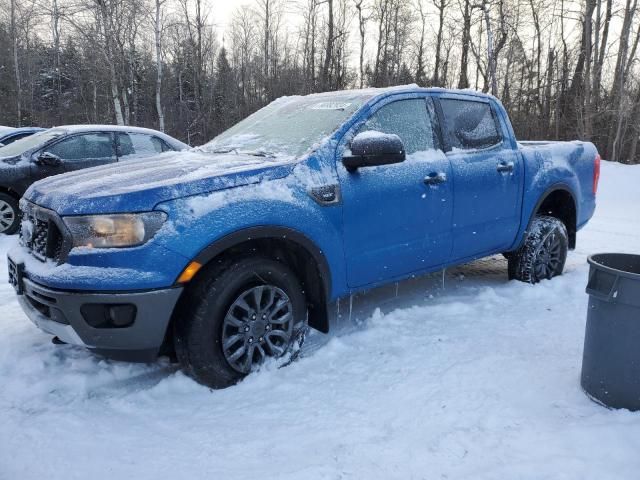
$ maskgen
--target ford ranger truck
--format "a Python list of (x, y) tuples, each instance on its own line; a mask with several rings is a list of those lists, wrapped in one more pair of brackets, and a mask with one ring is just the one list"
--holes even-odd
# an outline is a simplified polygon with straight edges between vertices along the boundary
[(405, 87), (336, 92), (280, 98), (224, 132), (203, 147), (125, 164), (114, 164), (52, 177), (35, 183), (22, 198), (21, 244), (9, 253), (9, 278), (28, 317), (41, 329), (59, 339), (116, 359), (150, 361), (161, 353), (174, 352), (188, 376), (219, 389), (236, 383), (269, 357), (284, 359), (297, 347), (307, 326), (328, 333), (337, 300), (367, 289), (502, 252), (508, 259), (508, 278), (534, 283), (562, 274), (568, 250), (576, 246), (576, 233), (594, 214), (600, 158), (593, 144), (585, 142), (517, 142), (504, 106), (494, 98), (477, 92)]

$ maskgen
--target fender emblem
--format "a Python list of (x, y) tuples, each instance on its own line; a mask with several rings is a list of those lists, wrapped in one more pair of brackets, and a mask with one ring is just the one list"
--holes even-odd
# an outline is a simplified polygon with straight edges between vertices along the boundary
[(339, 185), (335, 184), (325, 185), (314, 187), (309, 190), (309, 195), (319, 204), (323, 206), (338, 204), (341, 200), (340, 189)]

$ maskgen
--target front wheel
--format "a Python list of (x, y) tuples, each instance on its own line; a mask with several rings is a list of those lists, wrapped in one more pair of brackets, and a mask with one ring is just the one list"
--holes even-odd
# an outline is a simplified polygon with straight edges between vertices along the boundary
[(10, 195), (0, 191), (0, 232), (9, 235), (16, 233), (19, 227), (20, 221), (18, 202), (15, 198)]
[(536, 216), (527, 232), (524, 243), (518, 250), (507, 255), (509, 278), (529, 283), (536, 283), (544, 279), (549, 279), (562, 274), (567, 257), (568, 247), (568, 236), (566, 228), (563, 222), (555, 217), (545, 216)]
[(224, 388), (234, 384), (248, 374), (268, 358), (280, 358), (290, 354), (306, 330), (306, 303), (302, 288), (292, 269), (281, 263), (265, 257), (239, 259), (212, 270), (208, 276), (194, 285), (188, 295), (186, 306), (174, 325), (174, 339), (177, 356), (187, 374), (202, 384), (215, 388)]

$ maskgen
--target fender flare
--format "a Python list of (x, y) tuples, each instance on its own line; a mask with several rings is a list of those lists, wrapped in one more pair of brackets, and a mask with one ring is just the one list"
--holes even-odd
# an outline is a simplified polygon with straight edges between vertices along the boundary
[(4, 186), (5, 185), (0, 185), (0, 192), (2, 192), (12, 196), (16, 198), (16, 200), (20, 200), (22, 196), (14, 189), (13, 188)]
[[(201, 264), (205, 265), (218, 256), (233, 247), (252, 240), (261, 239), (285, 239), (298, 245), (308, 253), (314, 260), (317, 266), (323, 290), (323, 296), (321, 308), (326, 317), (328, 306), (328, 300), (331, 295), (332, 282), (331, 271), (325, 256), (320, 248), (304, 234), (292, 228), (281, 226), (264, 225), (244, 228), (226, 235), (218, 239), (202, 250), (193, 260)], [(317, 319), (314, 323), (321, 325), (320, 331), (328, 332), (328, 318), (323, 320)]]
[(557, 183), (547, 188), (541, 195), (531, 211), (526, 227), (521, 233), (522, 237), (518, 243), (512, 250), (516, 250), (521, 247), (526, 238), (526, 232), (529, 230), (537, 212), (544, 202), (551, 194), (557, 191), (563, 191), (569, 194), (573, 201), (576, 213), (576, 221), (577, 223), (578, 209), (578, 203), (574, 194), (570, 186), (564, 183)]

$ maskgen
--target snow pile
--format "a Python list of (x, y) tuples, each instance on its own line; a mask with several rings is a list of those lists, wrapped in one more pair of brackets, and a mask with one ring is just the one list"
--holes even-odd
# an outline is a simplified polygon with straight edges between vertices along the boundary
[[(566, 275), (534, 286), (506, 281), (506, 262), (499, 257), (399, 285), (381, 289), (340, 304), (343, 326), (333, 337), (312, 336), (304, 358), (286, 369), (267, 367), (233, 388), (213, 392), (192, 382), (165, 361), (148, 366), (105, 361), (73, 346), (52, 346), (49, 337), (30, 324), (19, 309), (10, 286), (0, 283), (0, 307), (3, 329), (0, 342), (0, 479), (81, 478), (215, 478), (318, 479), (322, 478), (399, 479), (636, 479), (640, 468), (640, 413), (608, 410), (593, 403), (580, 391), (579, 380), (587, 300), (584, 290), (587, 276), (586, 255), (601, 251), (640, 252), (640, 168), (604, 163), (596, 217), (578, 236), (578, 250), (569, 255)], [(0, 237), (3, 252), (14, 244), (15, 238)], [(0, 257), (0, 269), (6, 270), (4, 256)]]

